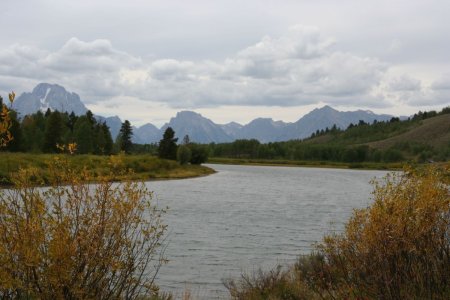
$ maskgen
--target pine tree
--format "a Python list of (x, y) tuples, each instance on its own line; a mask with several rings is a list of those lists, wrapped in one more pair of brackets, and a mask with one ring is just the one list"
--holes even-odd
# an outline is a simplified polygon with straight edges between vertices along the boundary
[(46, 119), (44, 137), (43, 151), (48, 153), (57, 152), (57, 144), (61, 144), (62, 140), (62, 132), (63, 128), (62, 119), (60, 114), (57, 110), (53, 112), (47, 112), (48, 117)]
[(71, 112), (71, 113), (68, 118), (68, 122), (67, 125), (71, 133), (73, 133), (75, 124), (78, 118), (74, 113), (75, 112)]
[(74, 126), (74, 133), (75, 141), (77, 144), (77, 153), (82, 154), (92, 153), (94, 150), (94, 142), (93, 131), (89, 119), (85, 116), (79, 117)]
[(161, 158), (176, 160), (177, 156), (177, 145), (176, 143), (178, 139), (174, 138), (175, 134), (174, 130), (170, 127), (168, 127), (165, 131), (163, 137), (164, 138), (159, 141), (158, 156)]
[(106, 122), (103, 122), (101, 126), (105, 140), (104, 149), (103, 155), (104, 154), (108, 155), (112, 153), (113, 147), (113, 141), (109, 128), (106, 124)]
[(132, 143), (131, 138), (133, 134), (131, 125), (129, 121), (125, 120), (122, 124), (120, 131), (120, 150), (123, 151), (128, 154), (131, 152)]

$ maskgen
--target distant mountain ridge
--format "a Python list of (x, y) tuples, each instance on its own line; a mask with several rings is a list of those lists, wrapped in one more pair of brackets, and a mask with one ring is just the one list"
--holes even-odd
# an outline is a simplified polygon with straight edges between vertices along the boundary
[(81, 101), (78, 94), (69, 92), (63, 87), (56, 84), (40, 83), (35, 87), (31, 93), (22, 93), (14, 102), (12, 108), (18, 112), (20, 116), (24, 116), (30, 114), (40, 111), (45, 113), (48, 109), (66, 112), (73, 112), (77, 115), (82, 115), (86, 113), (88, 109), (85, 106)]
[[(318, 130), (330, 128), (334, 125), (342, 129), (347, 128), (351, 123), (356, 124), (361, 120), (371, 124), (374, 120), (381, 121), (388, 121), (394, 116), (385, 114), (379, 115), (372, 112), (362, 110), (341, 112), (329, 106), (325, 106), (313, 110), (295, 122), (291, 123), (276, 121), (270, 118), (257, 118), (245, 125), (234, 122), (226, 124), (217, 124), (198, 113), (191, 111), (181, 111), (167, 123), (159, 129), (151, 123), (133, 129), (133, 142), (141, 144), (159, 142), (165, 130), (169, 126), (173, 128), (180, 142), (185, 135), (189, 135), (191, 141), (201, 143), (218, 143), (229, 142), (239, 139), (256, 139), (263, 143), (306, 138)], [(80, 115), (85, 114), (87, 110), (77, 94), (66, 91), (64, 87), (55, 84), (41, 83), (36, 86), (31, 93), (23, 93), (15, 101), (13, 107), (22, 116), (40, 111), (44, 112), (48, 109), (70, 112)], [(108, 117), (96, 116), (97, 120), (106, 122), (111, 131), (111, 135), (115, 139), (119, 133), (122, 121), (118, 116)]]

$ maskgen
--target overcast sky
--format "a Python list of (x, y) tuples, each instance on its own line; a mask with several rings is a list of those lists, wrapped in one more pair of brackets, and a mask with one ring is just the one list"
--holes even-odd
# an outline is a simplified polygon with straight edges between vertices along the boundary
[(18, 94), (31, 91), (39, 82), (56, 83), (77, 94), (94, 113), (105, 116), (118, 115), (138, 126), (149, 122), (160, 126), (181, 110), (194, 110), (218, 123), (236, 121), (244, 124), (257, 117), (271, 117), (277, 120), (295, 121), (311, 109), (328, 104), (340, 110), (369, 109), (379, 113), (406, 115), (425, 109), (439, 109), (450, 104), (450, 0), (416, 0), (343, 0), (285, 1), (245, 0), (204, 1), (94, 0), (0, 0), (0, 93), (5, 98), (7, 92), (13, 90)]

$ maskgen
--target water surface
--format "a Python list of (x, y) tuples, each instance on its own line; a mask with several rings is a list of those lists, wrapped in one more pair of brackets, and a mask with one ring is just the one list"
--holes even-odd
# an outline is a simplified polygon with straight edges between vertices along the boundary
[(372, 187), (369, 182), (372, 178), (386, 175), (385, 171), (370, 171), (291, 167), (208, 165), (219, 172), (213, 175), (194, 179), (148, 182), (148, 187), (154, 191), (159, 205), (171, 208), (163, 218), (169, 226), (168, 243), (166, 255), (170, 262), (161, 269), (157, 281), (163, 290), (171, 291), (178, 295), (185, 289), (191, 290), (195, 296), (207, 299), (226, 298), (226, 290), (222, 283), (223, 278), (237, 278), (243, 272), (252, 272), (261, 267), (265, 269), (273, 268), (279, 263), (286, 265), (295, 261), (299, 254), (309, 253), (313, 243), (319, 241), (324, 234), (333, 231), (340, 231), (354, 208), (366, 207), (370, 200)]

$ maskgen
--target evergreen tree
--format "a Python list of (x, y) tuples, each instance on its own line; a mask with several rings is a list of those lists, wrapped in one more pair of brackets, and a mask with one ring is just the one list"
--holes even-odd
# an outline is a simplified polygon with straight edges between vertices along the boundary
[(104, 146), (104, 150), (103, 154), (104, 154), (108, 155), (112, 153), (113, 147), (113, 141), (109, 128), (106, 124), (106, 122), (103, 122), (101, 126), (102, 131), (104, 136), (105, 142)]
[(89, 119), (85, 116), (80, 116), (76, 122), (74, 128), (74, 133), (75, 141), (77, 144), (77, 153), (82, 154), (92, 153), (94, 150), (94, 140), (93, 131)]
[(187, 145), (190, 144), (190, 139), (189, 135), (186, 134), (183, 139), (183, 145)]
[(22, 150), (26, 152), (40, 152), (43, 147), (42, 143), (44, 134), (42, 129), (37, 125), (37, 114), (32, 115), (28, 115), (24, 117), (21, 124), (22, 146)]
[(177, 145), (176, 143), (178, 139), (174, 138), (175, 134), (174, 130), (170, 127), (168, 127), (165, 131), (163, 135), (163, 139), (161, 139), (159, 143), (158, 153), (158, 157), (167, 159), (176, 160), (177, 156)]
[(44, 138), (43, 151), (48, 153), (57, 152), (57, 144), (61, 144), (62, 140), (62, 132), (63, 128), (62, 119), (60, 113), (57, 111), (48, 113), (48, 118), (46, 118)]
[(92, 112), (89, 110), (88, 110), (85, 115), (86, 115), (87, 118), (91, 125), (93, 126), (97, 123)]
[(131, 125), (129, 121), (125, 120), (122, 124), (120, 131), (120, 150), (125, 152), (125, 153), (129, 154), (131, 150), (132, 144), (131, 138), (133, 134)]
[(75, 124), (78, 118), (74, 113), (75, 112), (71, 112), (71, 114), (69, 116), (68, 120), (67, 125), (71, 133), (73, 133)]

